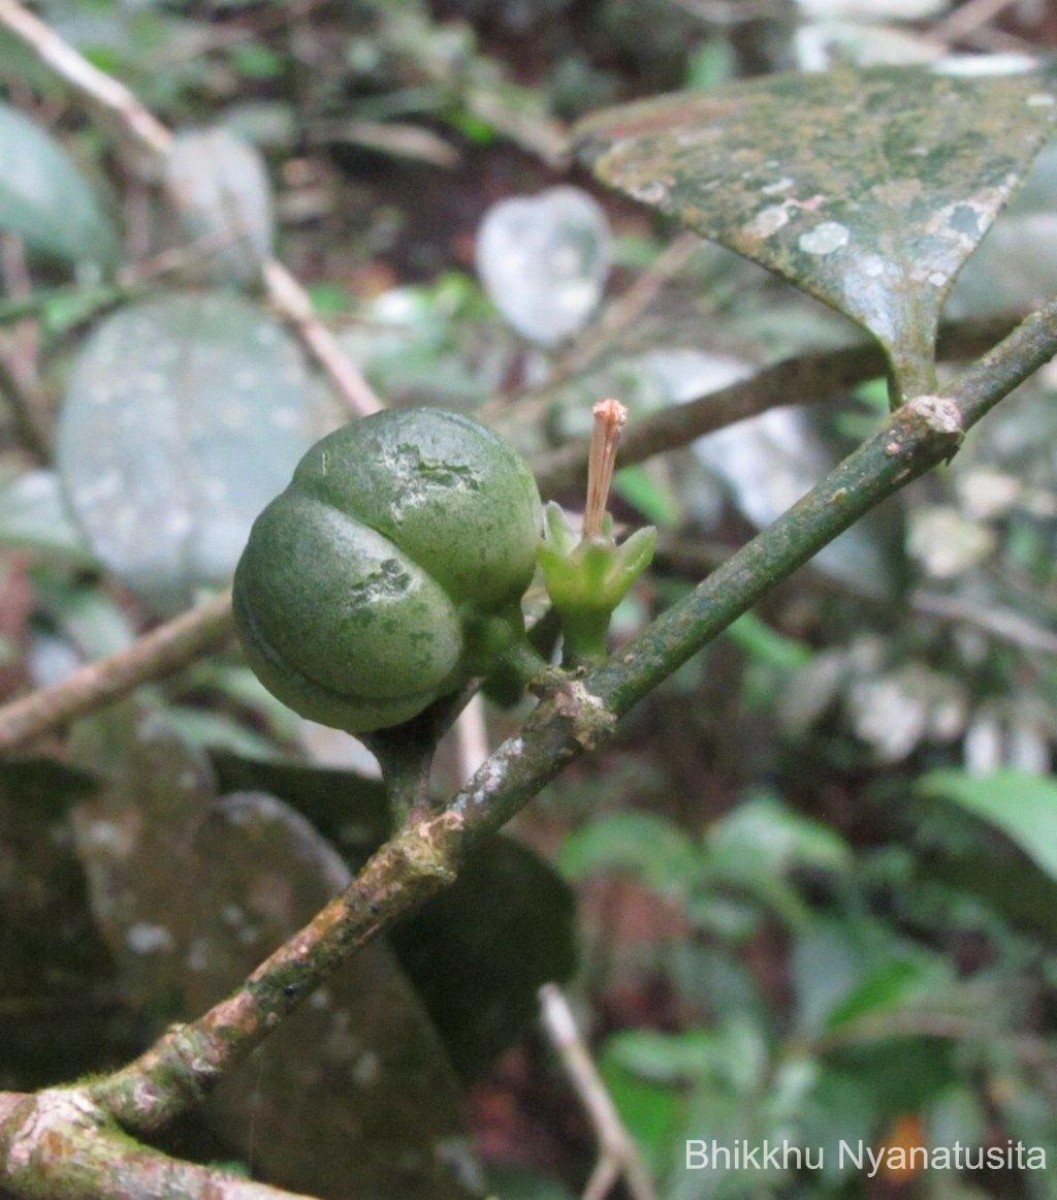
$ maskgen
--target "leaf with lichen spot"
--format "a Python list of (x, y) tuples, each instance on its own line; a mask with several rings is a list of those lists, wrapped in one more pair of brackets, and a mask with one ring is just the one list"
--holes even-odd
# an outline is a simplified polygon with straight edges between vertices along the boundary
[(264, 310), (239, 297), (220, 292), (168, 295), (121, 309), (99, 324), (74, 361), (59, 423), (55, 461), (71, 513), (97, 558), (160, 612), (176, 611), (192, 602), (197, 588), (223, 584), (230, 578), (256, 515), (288, 482), (297, 460), (325, 430), (326, 416), (299, 349), (290, 334)]
[(899, 399), (934, 389), (934, 338), (942, 305), (958, 271), (976, 247), (1053, 130), (1057, 109), (1057, 80), (1052, 69), (998, 77), (962, 77), (927, 67), (885, 67), (811, 75), (787, 74), (753, 80), (703, 94), (677, 94), (604, 111), (584, 120), (576, 131), (580, 154), (602, 181), (678, 218), (691, 230), (746, 255), (851, 317), (878, 338), (888, 355)]

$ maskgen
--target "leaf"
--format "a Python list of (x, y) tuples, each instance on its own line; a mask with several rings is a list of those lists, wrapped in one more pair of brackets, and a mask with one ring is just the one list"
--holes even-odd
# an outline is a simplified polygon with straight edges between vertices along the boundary
[(566, 877), (575, 881), (600, 871), (626, 871), (663, 896), (684, 896), (702, 877), (704, 859), (703, 850), (673, 824), (659, 816), (643, 812), (616, 812), (595, 819), (566, 838), (560, 851), (559, 866)]
[(78, 529), (72, 524), (61, 494), (57, 476), (53, 471), (41, 469), (22, 473), (0, 483), (0, 543), (6, 546), (29, 549), (54, 554), (84, 565), (92, 564), (92, 559)]
[(591, 196), (577, 188), (562, 185), (531, 197), (522, 196), (502, 200), (487, 210), (476, 238), (476, 267), (486, 289), (503, 316), (523, 336), (544, 346), (551, 346), (577, 333), (585, 324), (602, 296), (611, 258), (611, 237), (605, 212)]
[(92, 262), (111, 267), (119, 258), (118, 239), (92, 188), (59, 143), (13, 107), (0, 102), (0, 227), (23, 238), (31, 248), (71, 263)]
[(57, 434), (57, 465), (71, 510), (99, 559), (163, 613), (187, 606), (198, 587), (224, 583), (231, 575), (257, 513), (287, 484), (295, 464), (322, 431), (316, 401), (299, 351), (284, 329), (260, 309), (230, 294), (172, 295), (121, 310), (101, 323), (80, 353), (72, 371)]
[(99, 1047), (112, 1037), (113, 1013), (105, 1000), (111, 991), (111, 969), (107, 948), (94, 929), (85, 899), (85, 880), (73, 852), (67, 813), (70, 805), (92, 790), (94, 781), (89, 776), (49, 759), (26, 759), (0, 763), (0, 1027), (0, 1074), (5, 1086), (31, 1089), (99, 1066)]
[(851, 860), (849, 849), (838, 833), (828, 826), (798, 813), (766, 793), (751, 798), (734, 809), (712, 828), (708, 836), (708, 853), (732, 864), (742, 863), (747, 879), (762, 874), (777, 875), (798, 866), (831, 871), (843, 871), (849, 867)]
[(999, 829), (1027, 854), (1051, 879), (1057, 879), (1057, 781), (1051, 778), (1009, 770), (1000, 771), (990, 775), (978, 776), (959, 771), (932, 771), (917, 782), (916, 791), (922, 796), (949, 800)]
[(389, 937), (398, 959), (419, 993), (457, 1071), (464, 1080), (478, 1076), (537, 1018), (539, 988), (544, 982), (568, 980), (576, 965), (575, 900), (571, 889), (545, 861), (528, 848), (500, 836), (477, 848), (454, 885), (399, 925)]
[(256, 148), (223, 126), (177, 134), (166, 161), (164, 183), (190, 239), (214, 238), (217, 242), (208, 257), (209, 278), (239, 282), (253, 281), (259, 273), (261, 261), (271, 254), (274, 226), (270, 183), (262, 155)]
[(703, 93), (676, 94), (601, 112), (583, 121), (576, 132), (581, 154), (601, 180), (677, 217), (687, 227), (757, 261), (851, 317), (878, 338), (887, 353), (900, 395), (932, 390), (934, 341), (940, 311), (954, 278), (1029, 167), (1051, 130), (1057, 106), (1049, 72), (966, 79), (919, 66), (770, 76)]
[(321, 834), (338, 849), (351, 869), (358, 869), (388, 836), (391, 828), (391, 815), (383, 783), (352, 771), (328, 769), (293, 761), (259, 760), (224, 751), (216, 751), (210, 757), (223, 791), (266, 791), (284, 801), (306, 817)]

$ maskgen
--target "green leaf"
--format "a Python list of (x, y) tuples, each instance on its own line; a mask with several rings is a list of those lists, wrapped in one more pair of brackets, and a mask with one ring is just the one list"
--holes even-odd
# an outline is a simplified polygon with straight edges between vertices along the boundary
[(635, 876), (662, 895), (684, 895), (701, 877), (704, 865), (703, 851), (674, 825), (661, 817), (643, 812), (617, 812), (597, 818), (565, 839), (559, 858), (559, 866), (568, 879), (577, 880), (600, 871), (624, 871)]
[(851, 860), (849, 849), (839, 835), (826, 825), (801, 815), (771, 796), (764, 794), (749, 799), (726, 816), (709, 832), (708, 843), (710, 855), (747, 864), (752, 875), (774, 875), (798, 866), (837, 871), (847, 869)]
[(934, 388), (933, 346), (940, 311), (957, 271), (973, 251), (1049, 136), (1057, 110), (1050, 72), (1030, 72), (1001, 77), (960, 77), (919, 66), (769, 76), (709, 92), (677, 94), (602, 112), (584, 120), (576, 130), (581, 153), (601, 180), (679, 218), (687, 227), (753, 259), (840, 310), (874, 334), (886, 349), (901, 396)]
[(119, 258), (118, 239), (92, 188), (59, 143), (14, 108), (0, 102), (0, 228), (21, 236), (31, 248), (71, 263), (92, 262), (111, 267)]
[(317, 402), (298, 349), (285, 330), (262, 310), (231, 294), (171, 295), (121, 310), (103, 321), (80, 353), (72, 371), (57, 434), (56, 462), (70, 507), (99, 560), (163, 613), (189, 605), (198, 587), (222, 584), (230, 577), (257, 513), (286, 485), (298, 460), (322, 431)]
[(1026, 853), (1050, 877), (1057, 880), (1057, 781), (1051, 778), (1010, 770), (979, 776), (959, 771), (948, 770), (929, 773), (918, 782), (916, 792), (926, 797), (947, 799), (998, 828)]
[(790, 671), (806, 665), (812, 658), (812, 651), (804, 642), (785, 636), (773, 629), (754, 613), (748, 611), (730, 625), (724, 633), (737, 644), (756, 662), (781, 671)]
[[(941, 972), (936, 963), (909, 959), (893, 959), (879, 965), (830, 1012), (826, 1025), (829, 1030), (833, 1030), (871, 1014), (899, 1008), (915, 1000), (936, 987)], [(944, 978), (943, 983), (950, 982)]]

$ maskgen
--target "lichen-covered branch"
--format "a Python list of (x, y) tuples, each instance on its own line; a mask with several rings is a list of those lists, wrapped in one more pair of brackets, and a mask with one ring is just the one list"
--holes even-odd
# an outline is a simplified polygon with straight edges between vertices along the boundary
[(247, 1055), (290, 1012), (359, 947), (451, 882), (476, 841), (497, 831), (573, 759), (607, 741), (621, 715), (781, 581), (883, 499), (956, 452), (966, 429), (1057, 351), (1057, 301), (1030, 318), (978, 364), (968, 370), (946, 396), (922, 396), (910, 402), (787, 513), (728, 560), (617, 655), (582, 678), (570, 678), (537, 707), (518, 734), (503, 743), (441, 813), (409, 822), (371, 858), (352, 885), (260, 966), (238, 990), (194, 1023), (169, 1030), (143, 1057), (92, 1088), (93, 1098), (132, 1132), (153, 1131), (202, 1098), (217, 1079)]
[(106, 1112), (94, 1104), (82, 1088), (48, 1089), (32, 1095), (0, 1094), (0, 1178), (10, 1194), (24, 1200), (191, 1200), (310, 1200), (304, 1197), (195, 1164), (177, 1160), (136, 1143), (118, 1129)]

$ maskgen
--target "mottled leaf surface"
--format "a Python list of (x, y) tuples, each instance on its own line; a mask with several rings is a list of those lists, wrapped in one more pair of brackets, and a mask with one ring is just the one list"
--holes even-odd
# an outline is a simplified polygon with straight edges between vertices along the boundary
[(116, 234), (92, 187), (59, 143), (12, 106), (0, 104), (0, 228), (19, 235), (33, 248), (71, 263), (92, 261), (105, 266), (113, 265), (119, 256)]
[(1051, 72), (1033, 72), (1001, 77), (964, 78), (923, 67), (778, 75), (708, 92), (667, 96), (603, 112), (585, 120), (578, 128), (579, 151), (602, 181), (676, 217), (690, 229), (750, 257), (853, 318), (880, 340), (890, 359), (899, 390), (904, 395), (932, 387), (933, 348), (939, 313), (956, 273), (975, 248), (1052, 131), (1057, 108), (1057, 85)]
[(263, 157), (255, 147), (228, 130), (221, 127), (180, 133), (175, 138), (165, 166), (165, 185), (190, 240), (209, 239), (211, 244), (204, 260), (210, 278), (240, 282), (252, 281), (259, 273), (261, 261), (270, 255), (274, 231), (271, 190)]
[(298, 348), (283, 327), (257, 307), (231, 294), (207, 293), (168, 296), (122, 310), (101, 323), (77, 358), (69, 381), (57, 436), (57, 466), (70, 507), (99, 560), (163, 612), (190, 604), (196, 588), (228, 581), (257, 514), (288, 482), (297, 461), (322, 432), (319, 407)]
[[(142, 717), (126, 706), (80, 726), (76, 758), (95, 767), (104, 780), (98, 796), (78, 806), (74, 818), (78, 849), (88, 877), (93, 911), (116, 964), (122, 990), (153, 1033), (170, 1021), (194, 1018), (234, 988), (253, 968), (352, 880), (345, 863), (306, 819), (275, 798), (256, 791), (218, 797), (209, 763), (172, 737), (157, 717)], [(412, 1200), (460, 1200), (468, 1194), (459, 1173), (473, 1174), (474, 1162), (462, 1135), (457, 1084), (442, 1047), (411, 986), (384, 944), (364, 948), (221, 1086), (206, 1112), (213, 1127), (268, 1179), (324, 1198), (408, 1196)]]

